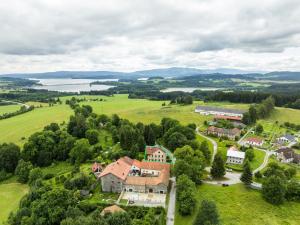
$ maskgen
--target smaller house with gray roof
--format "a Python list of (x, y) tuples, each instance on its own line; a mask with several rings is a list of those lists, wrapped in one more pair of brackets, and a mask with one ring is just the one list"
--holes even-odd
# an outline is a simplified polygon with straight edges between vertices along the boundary
[(281, 143), (289, 143), (296, 142), (296, 138), (292, 135), (290, 134), (286, 134), (282, 136), (281, 136), (278, 138), (277, 139), (278, 142)]

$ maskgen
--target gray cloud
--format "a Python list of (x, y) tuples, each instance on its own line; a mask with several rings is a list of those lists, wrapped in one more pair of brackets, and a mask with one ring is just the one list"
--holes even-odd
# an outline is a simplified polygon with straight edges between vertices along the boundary
[[(250, 1), (230, 0), (206, 0), (202, 1), (192, 0), (154, 0), (150, 1), (142, 0), (130, 0), (126, 1), (116, 0), (105, 1), (91, 0), (84, 2), (80, 0), (11, 0), (8, 2), (0, 1), (0, 52), (2, 61), (0, 65), (0, 72), (12, 72), (25, 70), (36, 71), (67, 69), (75, 70), (83, 68), (94, 69), (132, 70), (168, 66), (225, 67), (231, 66), (238, 67), (247, 67), (260, 70), (268, 70), (268, 66), (274, 67), (273, 61), (282, 61), (275, 69), (287, 68), (289, 61), (292, 65), (291, 69), (300, 69), (300, 63), (298, 51), (300, 47), (300, 4), (298, 0), (254, 0)], [(291, 59), (290, 51), (294, 54)]]

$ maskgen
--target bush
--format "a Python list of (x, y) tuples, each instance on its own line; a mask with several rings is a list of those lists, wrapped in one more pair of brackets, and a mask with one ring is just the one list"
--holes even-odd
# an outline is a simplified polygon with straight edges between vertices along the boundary
[(44, 180), (48, 180), (54, 177), (55, 175), (51, 173), (47, 173), (49, 174), (45, 174), (43, 178)]
[(78, 208), (84, 212), (86, 213), (90, 213), (94, 211), (97, 207), (97, 204), (93, 203), (91, 203), (84, 201), (82, 201), (78, 204)]
[(10, 173), (8, 173), (3, 170), (1, 170), (0, 173), (0, 182), (5, 180), (11, 177), (13, 175)]

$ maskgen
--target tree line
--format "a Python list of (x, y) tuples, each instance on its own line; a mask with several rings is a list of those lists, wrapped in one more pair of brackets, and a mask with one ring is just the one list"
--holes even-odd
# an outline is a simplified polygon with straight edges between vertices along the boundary
[(27, 112), (29, 112), (33, 110), (34, 110), (34, 106), (32, 105), (28, 107), (23, 105), (23, 106), (20, 107), (20, 109), (14, 112), (4, 113), (6, 114), (0, 115), (0, 120), (9, 118), (19, 115), (23, 114)]

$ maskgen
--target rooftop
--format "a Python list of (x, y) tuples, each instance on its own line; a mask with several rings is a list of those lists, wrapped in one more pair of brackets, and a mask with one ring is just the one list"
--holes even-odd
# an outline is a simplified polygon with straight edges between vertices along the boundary
[(124, 212), (126, 212), (125, 210), (116, 205), (112, 205), (112, 206), (107, 207), (102, 210), (101, 215), (104, 215), (108, 213)]
[(221, 112), (225, 113), (229, 113), (242, 114), (246, 112), (245, 110), (230, 109), (217, 107), (209, 106), (198, 106), (197, 105), (196, 110), (209, 111)]
[(230, 148), (227, 152), (227, 157), (231, 157), (240, 158), (244, 159), (245, 157), (245, 152), (238, 151), (234, 150), (230, 150)]

